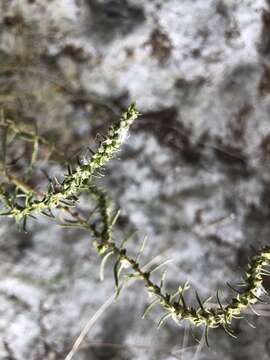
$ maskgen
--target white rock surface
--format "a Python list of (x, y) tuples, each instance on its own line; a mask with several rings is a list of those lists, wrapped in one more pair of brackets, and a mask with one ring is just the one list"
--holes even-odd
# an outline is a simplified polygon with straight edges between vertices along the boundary
[[(267, 1), (259, 0), (169, 0), (163, 1), (121, 0), (49, 0), (2, 0), (0, 7), (0, 56), (19, 54), (20, 33), (16, 33), (14, 24), (19, 14), (33, 33), (29, 38), (32, 47), (23, 43), (22, 50), (27, 53), (33, 50), (35, 63), (29, 67), (33, 71), (18, 75), (16, 88), (30, 93), (30, 105), (23, 105), (21, 112), (35, 118), (42, 132), (54, 131), (60, 143), (71, 153), (83, 145), (92, 145), (97, 131), (102, 131), (122, 107), (135, 100), (143, 116), (135, 125), (121, 153), (121, 161), (113, 161), (103, 182), (107, 185), (111, 196), (122, 210), (121, 224), (115, 234), (120, 237), (130, 228), (139, 229), (137, 238), (129, 245), (132, 252), (147, 232), (149, 240), (145, 253), (145, 262), (157, 255), (160, 261), (170, 257), (174, 261), (168, 265), (168, 279), (170, 288), (188, 279), (203, 297), (214, 295), (217, 288), (225, 289), (225, 281), (236, 281), (241, 273), (238, 267), (246, 264), (250, 244), (258, 248), (260, 242), (269, 243), (269, 206), (270, 104), (269, 55), (267, 31), (270, 17)], [(0, 359), (35, 360), (63, 359), (86, 322), (113, 292), (113, 277), (108, 265), (104, 284), (99, 281), (99, 260), (91, 246), (91, 238), (79, 231), (64, 231), (45, 219), (32, 224), (28, 235), (18, 234), (9, 222), (1, 221), (0, 257)], [(183, 359), (268, 359), (270, 353), (267, 318), (250, 318), (258, 326), (256, 330), (247, 328), (244, 322), (235, 324), (240, 339), (235, 341), (218, 330), (210, 333), (211, 348), (198, 349), (189, 332), (186, 344), (184, 340), (184, 324), (178, 327), (168, 322), (159, 332), (154, 326), (160, 314), (156, 309), (147, 320), (140, 320), (144, 305), (149, 301), (141, 285), (134, 285), (125, 290), (117, 303), (112, 305), (95, 323), (74, 360), (118, 359), (155, 360), (180, 359), (179, 351), (185, 346), (193, 346), (184, 352)], [(60, 170), (41, 163), (52, 174)]]

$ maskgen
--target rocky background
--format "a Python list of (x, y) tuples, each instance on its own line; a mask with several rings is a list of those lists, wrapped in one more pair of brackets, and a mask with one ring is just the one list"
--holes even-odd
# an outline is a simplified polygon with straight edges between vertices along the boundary
[[(188, 280), (203, 298), (214, 294), (218, 288), (223, 290), (223, 299), (232, 292), (224, 284), (238, 282), (253, 248), (269, 243), (270, 189), (270, 1), (263, 0), (38, 0), (2, 0), (0, 4), (0, 101), (18, 120), (31, 124), (36, 123), (40, 133), (54, 142), (67, 157), (87, 145), (95, 146), (97, 134), (105, 133), (108, 126), (132, 100), (143, 115), (135, 124), (118, 160), (112, 161), (103, 180), (116, 204), (122, 211), (116, 234), (120, 239), (131, 229), (138, 229), (137, 234), (128, 246), (134, 252), (146, 233), (149, 239), (142, 262), (146, 263), (154, 258), (159, 262), (168, 258), (174, 260), (167, 265), (168, 286), (172, 288)], [(99, 281), (99, 260), (91, 244), (91, 238), (81, 231), (62, 229), (47, 219), (41, 218), (30, 224), (27, 235), (18, 231), (12, 221), (1, 219), (0, 258), (0, 360), (64, 360), (83, 327), (103, 304), (110, 304), (93, 323), (79, 350), (73, 356), (74, 360), (100, 360), (104, 359), (131, 360), (211, 359), (238, 360), (270, 359), (269, 306), (256, 308), (263, 315), (259, 318), (250, 312), (246, 318), (257, 327), (252, 330), (244, 320), (234, 323), (237, 341), (220, 330), (210, 331), (210, 349), (195, 342), (187, 325), (183, 323), (180, 327), (169, 321), (159, 330), (155, 327), (161, 313), (157, 308), (143, 321), (140, 316), (149, 299), (141, 284), (137, 283), (124, 290), (117, 302), (110, 301), (114, 286), (111, 268), (107, 267), (105, 281)], [(63, 169), (57, 160), (38, 162), (40, 171), (30, 180), (37, 189), (46, 186), (41, 170), (56, 175)], [(191, 289), (189, 301), (193, 303), (194, 293)], [(20, 145), (12, 151), (20, 154)]]

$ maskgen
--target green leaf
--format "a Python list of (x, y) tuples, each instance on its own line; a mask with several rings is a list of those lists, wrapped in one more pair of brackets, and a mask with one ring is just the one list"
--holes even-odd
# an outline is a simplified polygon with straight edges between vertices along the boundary
[(205, 313), (205, 310), (202, 303), (197, 291), (195, 291), (195, 295), (198, 303), (203, 313)]
[(0, 213), (0, 216), (8, 216), (12, 214), (12, 213), (13, 212), (10, 211), (6, 212)]
[(146, 245), (147, 239), (148, 239), (147, 236), (145, 236), (142, 243), (138, 253), (135, 261), (138, 262), (140, 257), (144, 250)]
[(30, 168), (32, 169), (37, 160), (39, 147), (39, 143), (38, 138), (35, 138), (33, 145), (32, 153), (31, 158)]
[(179, 304), (182, 303), (183, 308), (186, 309), (187, 309), (187, 306), (182, 292), (180, 293), (179, 294), (179, 298), (178, 302)]
[(58, 225), (62, 228), (82, 228), (82, 225), (78, 223), (68, 224), (62, 223)]
[(152, 308), (157, 304), (159, 303), (159, 299), (156, 299), (148, 305), (145, 309), (142, 316), (142, 319), (144, 319)]
[(7, 131), (7, 144), (13, 143), (12, 142), (15, 138), (16, 136), (16, 132), (15, 132), (10, 128), (8, 128)]
[(126, 237), (125, 236), (120, 245), (120, 249), (122, 249), (129, 240), (135, 235), (137, 231), (133, 231), (129, 233), (128, 233)]
[(80, 225), (80, 223), (76, 220), (72, 220), (64, 218), (63, 220), (67, 223), (70, 224)]
[(47, 217), (49, 218), (53, 218), (54, 220), (55, 216), (50, 214), (49, 214), (44, 211), (41, 211), (41, 215), (42, 214)]
[(122, 211), (118, 210), (117, 211), (112, 220), (110, 226), (113, 227), (117, 221), (120, 215), (120, 212)]
[(7, 131), (6, 127), (3, 131), (2, 142), (2, 147), (1, 145), (2, 149), (1, 160), (3, 167), (3, 168), (5, 172), (6, 164), (6, 158), (7, 142)]
[(27, 219), (26, 215), (23, 219), (23, 224), (22, 228), (25, 234), (26, 232), (27, 234), (26, 224), (27, 226)]
[(163, 315), (161, 319), (159, 320), (158, 325), (158, 329), (162, 326), (167, 319), (173, 315), (170, 313), (165, 313), (167, 314)]
[(172, 262), (174, 260), (170, 259), (168, 259), (164, 261), (155, 267), (149, 272), (152, 273), (156, 271), (162, 267), (163, 266), (167, 264), (168, 263)]
[(209, 328), (207, 325), (205, 328), (204, 337), (205, 335), (205, 340), (207, 347), (211, 347), (209, 345), (209, 340), (208, 342), (209, 336)]
[(103, 258), (101, 262), (100, 269), (100, 280), (103, 281), (104, 279), (104, 270), (106, 263), (109, 258), (113, 253), (113, 251), (112, 251), (108, 253), (103, 257)]
[(230, 325), (224, 324), (223, 323), (223, 328), (227, 334), (228, 334), (232, 337), (236, 339), (237, 339), (237, 336), (235, 336), (233, 330), (228, 326)]
[(160, 284), (159, 288), (160, 286), (160, 289), (162, 289), (165, 282), (166, 275), (166, 271), (165, 270), (162, 274)]
[(221, 310), (224, 311), (224, 309), (221, 303), (219, 296), (219, 291), (218, 289), (216, 294), (217, 300)]
[(120, 260), (118, 259), (115, 264), (113, 270), (115, 285), (116, 289), (118, 289), (119, 285), (118, 269), (120, 262)]
[(238, 294), (241, 294), (239, 290), (235, 289), (229, 282), (226, 282), (227, 286), (232, 290)]

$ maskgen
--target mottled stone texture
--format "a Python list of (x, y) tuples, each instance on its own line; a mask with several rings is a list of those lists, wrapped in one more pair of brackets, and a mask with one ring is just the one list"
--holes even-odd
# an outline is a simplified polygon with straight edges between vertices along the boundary
[[(270, 190), (270, 19), (269, 0), (168, 0), (164, 1), (144, 0), (2, 0), (0, 4), (0, 94), (14, 96), (6, 101), (9, 111), (25, 122), (37, 122), (40, 133), (52, 139), (70, 156), (83, 145), (94, 146), (96, 133), (104, 133), (111, 120), (132, 101), (136, 101), (142, 116), (134, 126), (119, 159), (111, 163), (103, 180), (116, 204), (122, 211), (116, 235), (121, 239), (129, 229), (139, 229), (137, 236), (129, 245), (132, 252), (146, 233), (149, 237), (144, 263), (160, 253), (159, 261), (170, 257), (175, 261), (168, 265), (168, 286), (170, 290), (188, 279), (202, 297), (212, 296), (219, 287), (228, 295), (225, 282), (237, 282), (252, 250), (250, 246), (258, 247), (262, 244), (269, 244)], [(44, 219), (32, 223), (27, 235), (17, 232), (13, 224), (2, 219), (0, 231), (0, 358), (4, 360), (40, 360), (63, 359), (86, 322), (113, 292), (113, 277), (108, 265), (105, 282), (99, 282), (99, 260), (91, 246), (91, 239), (81, 231), (63, 230)], [(220, 330), (210, 332), (210, 349), (198, 347), (184, 323), (179, 327), (169, 322), (159, 331), (154, 325), (161, 313), (157, 308), (145, 321), (140, 319), (144, 306), (149, 300), (141, 284), (134, 284), (97, 320), (74, 358), (78, 360), (125, 359), (153, 360), (185, 359), (264, 360), (270, 357), (270, 343), (267, 305), (263, 310), (261, 319), (249, 313), (248, 318), (258, 329), (251, 329), (244, 320), (234, 323), (239, 340), (232, 339)], [(61, 173), (61, 166), (43, 163), (38, 166), (53, 174)], [(32, 180), (35, 185), (40, 181), (38, 177)], [(191, 290), (189, 302), (194, 302)]]

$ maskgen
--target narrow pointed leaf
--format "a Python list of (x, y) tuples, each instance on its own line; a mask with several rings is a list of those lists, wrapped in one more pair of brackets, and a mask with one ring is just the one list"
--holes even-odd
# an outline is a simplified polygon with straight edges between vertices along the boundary
[(159, 303), (159, 299), (156, 299), (148, 305), (145, 309), (142, 316), (142, 319), (144, 319), (153, 307)]
[(239, 294), (241, 294), (241, 292), (236, 289), (230, 284), (227, 282), (226, 281), (227, 286), (235, 292)]
[(152, 273), (156, 271), (162, 267), (163, 266), (167, 264), (168, 263), (169, 263), (173, 261), (172, 259), (168, 259), (159, 264), (150, 271)]
[(203, 313), (205, 313), (205, 308), (204, 308), (200, 298), (197, 291), (195, 291), (195, 295), (198, 303)]
[(221, 310), (224, 311), (224, 309), (221, 303), (219, 296), (219, 291), (218, 289), (216, 294), (217, 300)]
[(118, 269), (120, 261), (118, 259), (115, 264), (113, 270), (114, 276), (115, 286), (117, 290), (119, 285)]
[(138, 253), (136, 258), (136, 262), (138, 262), (140, 257), (144, 250), (146, 245), (147, 239), (148, 239), (146, 235), (143, 240)]
[(227, 333), (232, 337), (236, 339), (237, 339), (237, 336), (235, 336), (232, 330), (228, 325), (223, 325), (223, 328), (225, 331)]
[(158, 325), (158, 329), (162, 326), (167, 319), (173, 315), (170, 313), (165, 313), (167, 314), (163, 315), (161, 319), (159, 320)]
[(209, 327), (207, 326), (206, 325), (204, 334), (205, 338), (205, 342), (208, 348), (209, 347), (210, 347), (208, 339), (209, 339)]
[(120, 249), (123, 248), (126, 243), (134, 236), (137, 231), (133, 231), (129, 233), (122, 241), (120, 245)]
[(104, 271), (106, 263), (109, 258), (113, 253), (113, 251), (112, 251), (108, 253), (103, 257), (103, 258), (101, 262), (100, 269), (100, 280), (103, 281), (104, 279)]
[(109, 226), (113, 227), (117, 221), (120, 215), (120, 212), (122, 211), (118, 210), (113, 218), (111, 222), (111, 225)]

